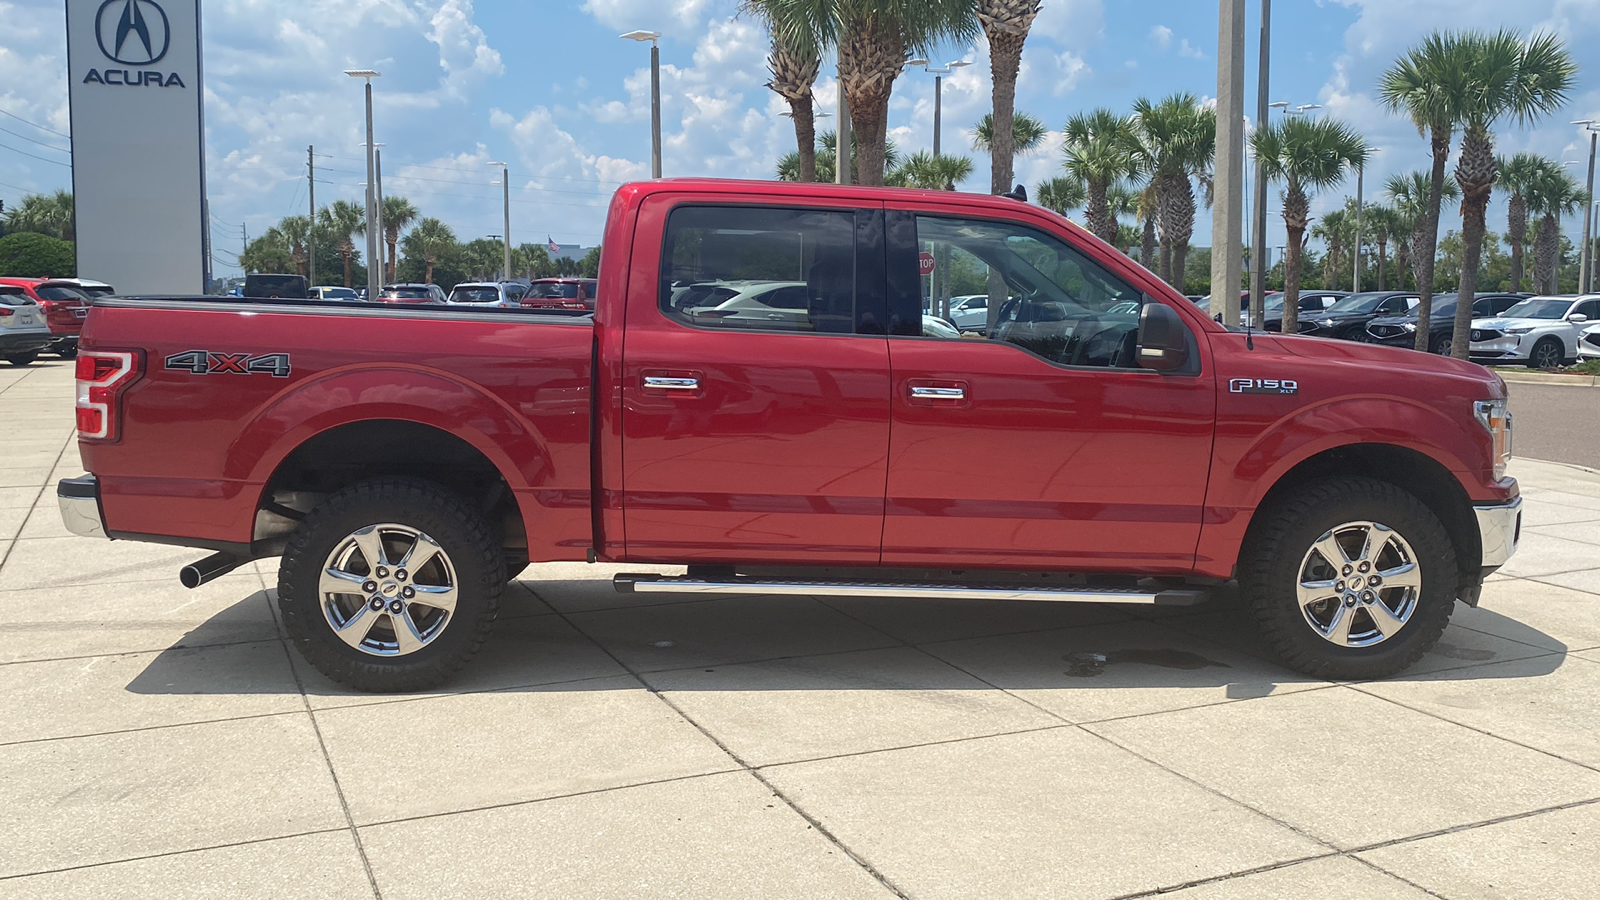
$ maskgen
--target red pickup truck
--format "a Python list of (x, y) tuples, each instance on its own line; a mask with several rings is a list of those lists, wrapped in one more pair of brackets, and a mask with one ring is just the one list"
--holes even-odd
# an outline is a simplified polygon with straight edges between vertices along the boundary
[[(942, 597), (1191, 605), (1234, 578), (1285, 665), (1330, 678), (1383, 677), (1410, 665), (1438, 639), (1457, 599), (1475, 604), (1484, 576), (1508, 560), (1519, 538), (1521, 497), (1505, 468), (1511, 427), (1503, 381), (1478, 365), (1385, 347), (1225, 329), (1135, 263), (1052, 212), (1008, 198), (946, 192), (702, 180), (665, 180), (624, 186), (613, 198), (605, 228), (598, 306), (593, 313), (190, 298), (101, 299), (82, 336), (76, 413), (85, 475), (58, 485), (63, 517), (77, 534), (193, 546), (217, 552), (180, 573), (190, 587), (254, 558), (282, 555), (277, 599), (298, 649), (328, 676), (371, 691), (416, 690), (444, 680), (478, 649), (494, 621), (503, 586), (532, 559), (687, 565), (685, 576), (617, 575), (619, 591)], [(924, 328), (925, 262), (931, 254), (945, 293), (988, 289), (999, 302), (987, 337)]]

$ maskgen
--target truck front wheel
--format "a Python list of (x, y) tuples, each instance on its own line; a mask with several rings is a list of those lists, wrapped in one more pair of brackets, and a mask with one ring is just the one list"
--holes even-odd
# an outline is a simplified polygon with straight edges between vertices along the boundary
[(337, 492), (307, 515), (291, 538), (279, 570), (278, 600), (289, 635), (306, 660), (327, 677), (367, 692), (421, 691), (443, 682), (468, 661), (483, 644), (495, 619), (506, 578), (504, 555), (487, 522), (461, 496), (430, 482), (405, 479), (381, 479), (358, 484)]
[(1389, 482), (1348, 476), (1308, 484), (1264, 510), (1252, 527), (1239, 567), (1240, 586), (1266, 641), (1285, 665), (1300, 672), (1328, 679), (1370, 679), (1390, 676), (1412, 665), (1438, 641), (1452, 612), (1457, 575), (1451, 540), (1436, 515), (1416, 497)]

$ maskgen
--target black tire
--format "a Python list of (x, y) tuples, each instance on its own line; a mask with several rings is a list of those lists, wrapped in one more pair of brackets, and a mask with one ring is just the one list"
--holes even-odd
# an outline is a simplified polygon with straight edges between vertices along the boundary
[(1544, 337), (1537, 342), (1530, 351), (1527, 367), (1533, 369), (1555, 368), (1560, 366), (1564, 359), (1564, 349), (1559, 338), (1553, 337)]
[[(486, 640), (497, 614), (506, 578), (505, 555), (490, 526), (463, 497), (429, 481), (387, 478), (357, 484), (337, 492), (309, 513), (290, 538), (279, 571), (278, 601), (289, 636), (306, 660), (327, 677), (367, 692), (396, 692), (424, 690), (440, 684), (465, 665)], [(412, 529), (437, 542), (443, 561), (437, 571), (450, 571), (456, 597), (454, 612), (445, 620), (428, 611), (439, 631), (418, 648), (404, 654), (397, 633), (394, 644), (397, 655), (376, 655), (344, 641), (336, 631), (329, 616), (341, 614), (339, 606), (355, 601), (349, 620), (370, 621), (363, 633), (381, 635), (397, 621), (381, 610), (368, 617), (362, 609), (367, 586), (357, 584), (348, 595), (323, 595), (319, 583), (333, 556), (362, 530), (385, 522)], [(424, 569), (410, 577), (419, 589), (424, 585)], [(391, 574), (403, 583), (409, 575), (397, 567)], [(407, 603), (404, 615), (410, 622), (413, 607)]]
[(32, 363), (38, 358), (39, 352), (35, 350), (21, 353), (9, 353), (4, 355), (4, 359), (13, 366), (24, 367)]
[[(1328, 680), (1385, 678), (1406, 669), (1435, 645), (1449, 621), (1459, 577), (1451, 540), (1437, 517), (1421, 500), (1393, 484), (1365, 477), (1340, 477), (1309, 483), (1261, 511), (1249, 531), (1239, 565), (1241, 595), (1253, 614), (1267, 644), (1287, 668)], [(1342, 524), (1363, 521), (1386, 525), (1407, 544), (1420, 571), (1420, 585), (1411, 596), (1414, 606), (1393, 634), (1365, 647), (1336, 643), (1314, 629), (1296, 594), (1315, 543)], [(1345, 616), (1377, 626), (1376, 616), (1362, 609), (1361, 599), (1347, 594)], [(1396, 596), (1391, 585), (1376, 593)], [(1342, 604), (1334, 598), (1333, 612)]]
[(1430, 352), (1443, 356), (1451, 356), (1453, 348), (1453, 335), (1449, 334), (1445, 334), (1435, 338), (1430, 346)]

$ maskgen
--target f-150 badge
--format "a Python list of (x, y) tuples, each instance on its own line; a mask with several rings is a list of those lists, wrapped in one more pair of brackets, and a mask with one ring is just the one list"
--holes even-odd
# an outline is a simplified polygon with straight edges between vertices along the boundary
[(1230, 380), (1229, 390), (1233, 393), (1260, 394), (1296, 394), (1298, 390), (1298, 384), (1296, 380), (1276, 379), (1235, 378)]

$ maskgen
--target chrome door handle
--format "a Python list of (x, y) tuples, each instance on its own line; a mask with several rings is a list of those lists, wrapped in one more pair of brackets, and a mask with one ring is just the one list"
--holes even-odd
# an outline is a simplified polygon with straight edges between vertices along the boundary
[(914, 386), (910, 390), (911, 398), (916, 399), (949, 400), (962, 400), (966, 398), (965, 388), (926, 387)]
[(661, 376), (644, 376), (642, 385), (646, 388), (681, 391), (692, 391), (699, 390), (700, 383), (698, 378), (667, 377)]

